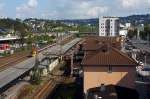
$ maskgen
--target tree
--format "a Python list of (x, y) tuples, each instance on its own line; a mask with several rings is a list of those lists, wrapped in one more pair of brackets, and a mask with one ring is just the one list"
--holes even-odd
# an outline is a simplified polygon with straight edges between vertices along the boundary
[(17, 31), (18, 29), (20, 33), (19, 34), (19, 38), (20, 38), (19, 42), (20, 42), (22, 48), (24, 48), (23, 44), (24, 45), (26, 40), (25, 39), (26, 35), (27, 37), (27, 28), (26, 30), (25, 25), (19, 25), (16, 27)]
[(150, 36), (150, 25), (145, 25), (144, 27), (144, 31), (141, 31), (140, 33), (140, 37), (145, 40), (146, 40), (148, 35)]
[(133, 37), (137, 36), (137, 29), (133, 29), (135, 30), (129, 30), (127, 35), (129, 38), (133, 38)]
[(33, 48), (32, 47), (33, 43), (35, 43), (35, 40), (32, 33), (31, 32), (27, 32), (27, 35), (26, 42), (29, 50)]

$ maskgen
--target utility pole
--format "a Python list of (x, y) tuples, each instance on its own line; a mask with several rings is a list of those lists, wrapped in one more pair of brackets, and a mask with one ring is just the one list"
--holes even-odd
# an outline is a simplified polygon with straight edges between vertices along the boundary
[(149, 46), (149, 38), (150, 38), (149, 34), (147, 34), (147, 46)]
[(144, 59), (145, 57), (145, 65), (146, 67), (146, 62), (147, 58), (145, 53)]
[(61, 62), (62, 60), (62, 44), (61, 43), (62, 39), (62, 35), (61, 34), (60, 41), (58, 38), (57, 43), (59, 46), (59, 58)]
[[(71, 54), (70, 59), (71, 57), (71, 76), (73, 73), (73, 69), (74, 57), (74, 51), (72, 51)], [(74, 50), (74, 49), (73, 48), (73, 50)]]

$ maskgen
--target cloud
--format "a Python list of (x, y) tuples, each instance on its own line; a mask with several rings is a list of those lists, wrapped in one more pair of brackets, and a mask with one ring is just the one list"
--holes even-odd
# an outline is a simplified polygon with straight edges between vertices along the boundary
[[(107, 12), (108, 11), (108, 7), (107, 6), (103, 6), (99, 3), (97, 4), (93, 4), (95, 3), (91, 1), (89, 2), (88, 2), (84, 0), (86, 2), (83, 2), (77, 6), (76, 7), (74, 10), (75, 11), (71, 13), (76, 14), (78, 14), (75, 16), (79, 16), (87, 18), (90, 17), (90, 18), (93, 17), (97, 17)], [(74, 13), (75, 12), (77, 13)]]
[(38, 4), (38, 0), (28, 0), (27, 3), (21, 4), (20, 6), (16, 7), (16, 13), (17, 11), (16, 17), (25, 17), (30, 15), (28, 14), (32, 15), (32, 12), (35, 11), (36, 7), (37, 9)]
[[(30, 17), (37, 17), (54, 19), (58, 19), (79, 18), (95, 18), (99, 16), (111, 15), (118, 16), (123, 16), (131, 14), (133, 14), (136, 12), (144, 13), (147, 12), (147, 9), (150, 8), (150, 0), (114, 0), (111, 2), (112, 0), (25, 0), (28, 1), (16, 7), (16, 16), (19, 17), (23, 18)], [(37, 9), (38, 6), (38, 11)], [(46, 1), (46, 5), (45, 3)]]
[[(107, 12), (109, 9), (109, 7), (105, 5), (104, 6), (101, 2), (101, 0), (69, 0), (71, 1), (65, 0), (61, 0), (60, 2), (56, 2), (59, 0), (53, 1), (54, 0), (49, 0), (50, 4), (51, 4), (50, 6), (56, 5), (53, 9), (55, 12), (55, 14), (52, 14), (55, 16), (50, 15), (50, 18), (53, 18), (58, 17), (63, 19), (64, 18), (94, 18), (106, 13), (107, 13)], [(52, 11), (51, 11), (52, 13), (54, 12)], [(57, 17), (56, 15), (57, 13)]]
[(132, 8), (133, 9), (137, 9), (145, 7), (150, 7), (149, 4), (150, 4), (150, 0), (119, 0), (121, 4), (122, 7), (128, 9)]
[(103, 7), (97, 6), (95, 7), (94, 7), (88, 10), (87, 15), (93, 17), (97, 17), (102, 14), (108, 11), (108, 7), (104, 6)]

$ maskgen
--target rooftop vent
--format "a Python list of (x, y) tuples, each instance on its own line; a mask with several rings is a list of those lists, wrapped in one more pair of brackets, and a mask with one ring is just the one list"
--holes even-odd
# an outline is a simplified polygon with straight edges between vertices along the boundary
[(105, 85), (103, 84), (101, 84), (100, 89), (101, 92), (104, 92), (106, 89)]
[(109, 51), (110, 47), (108, 44), (105, 44), (101, 49), (101, 51), (105, 53)]

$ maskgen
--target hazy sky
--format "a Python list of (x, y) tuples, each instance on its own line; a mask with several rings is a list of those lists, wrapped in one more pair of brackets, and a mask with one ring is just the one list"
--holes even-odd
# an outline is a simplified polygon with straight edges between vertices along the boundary
[(15, 17), (22, 18), (34, 17), (39, 18), (58, 19), (66, 19), (91, 18), (95, 18), (99, 16), (113, 15), (114, 16), (125, 16), (135, 14), (145, 14), (150, 12), (150, 0), (0, 0), (0, 17), (6, 17), (17, 18)]

